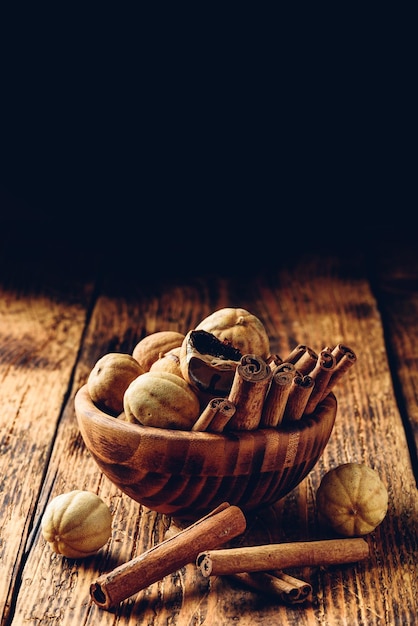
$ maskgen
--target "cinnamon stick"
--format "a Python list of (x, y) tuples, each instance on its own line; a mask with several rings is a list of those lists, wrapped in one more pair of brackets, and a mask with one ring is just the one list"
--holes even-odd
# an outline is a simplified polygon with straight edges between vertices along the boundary
[(303, 344), (299, 344), (290, 352), (285, 360), (288, 362), (295, 364), (307, 351), (309, 347)]
[(310, 595), (312, 591), (312, 587), (310, 584), (288, 575), (280, 571), (275, 572), (245, 572), (232, 574), (231, 577), (248, 587), (252, 589), (276, 596), (288, 604), (296, 604), (304, 602)]
[(298, 372), (293, 378), (283, 417), (283, 421), (292, 421), (300, 419), (303, 415), (310, 396), (314, 387), (314, 380), (308, 375), (303, 375)]
[(356, 360), (356, 355), (354, 351), (349, 347), (341, 343), (338, 343), (332, 350), (333, 355), (335, 356), (337, 364), (344, 356), (348, 356), (353, 362)]
[(226, 426), (230, 421), (236, 411), (236, 406), (228, 399), (224, 398), (222, 402), (219, 406), (218, 412), (217, 412), (208, 428), (208, 431), (213, 432), (219, 433), (223, 431)]
[(308, 415), (313, 413), (323, 396), (324, 392), (328, 385), (336, 365), (336, 359), (329, 348), (325, 348), (319, 353), (316, 365), (310, 374), (311, 377), (315, 382), (314, 388), (309, 398), (304, 412)]
[(276, 366), (276, 368), (273, 368), (273, 373), (274, 371), (279, 372), (287, 372), (296, 373), (296, 369), (294, 364), (289, 361), (282, 361), (281, 363)]
[(292, 371), (284, 370), (284, 372), (279, 365), (273, 372), (271, 384), (264, 402), (260, 424), (261, 427), (276, 427), (281, 423), (290, 391), (294, 375)]
[(290, 604), (303, 602), (308, 599), (312, 592), (312, 588), (311, 584), (294, 576), (288, 574), (280, 570), (275, 570), (269, 573), (278, 580), (283, 590), (281, 598)]
[(323, 393), (322, 398), (323, 398), (330, 393), (346, 372), (350, 368), (354, 365), (357, 360), (357, 356), (351, 348), (342, 344), (338, 344), (332, 351), (332, 353), (336, 359), (336, 364), (328, 384)]
[(219, 409), (220, 404), (223, 402), (224, 398), (220, 397), (221, 398), (214, 398), (210, 400), (190, 430), (194, 431), (204, 431), (208, 428)]
[(299, 344), (287, 357), (286, 361), (291, 362), (294, 364), (297, 371), (304, 375), (309, 374), (315, 366), (317, 362), (318, 356), (314, 350), (308, 346), (303, 344)]
[(196, 563), (203, 576), (228, 575), (245, 572), (267, 571), (292, 567), (315, 566), (322, 566), (357, 562), (369, 556), (369, 545), (363, 538), (345, 538), (325, 540), (293, 542), (214, 550), (202, 552), (197, 556)]
[(90, 594), (93, 602), (102, 608), (107, 609), (118, 604), (139, 591), (190, 563), (195, 562), (198, 554), (204, 549), (212, 549), (224, 544), (244, 531), (246, 527), (246, 518), (239, 507), (223, 503), (206, 516), (173, 536), (154, 546), (142, 554), (117, 567), (111, 572), (101, 576), (90, 586)]
[(266, 364), (270, 366), (273, 371), (277, 366), (283, 362), (283, 359), (278, 354), (274, 354), (269, 356), (266, 361)]
[(228, 430), (254, 430), (258, 428), (261, 418), (263, 406), (267, 391), (272, 378), (272, 370), (261, 357), (253, 354), (246, 354), (241, 359), (236, 369), (228, 398), (236, 407), (235, 413), (227, 426)]
[(209, 402), (191, 429), (193, 431), (200, 431), (221, 432), (234, 414), (236, 409), (235, 405), (227, 399), (223, 398), (212, 398)]

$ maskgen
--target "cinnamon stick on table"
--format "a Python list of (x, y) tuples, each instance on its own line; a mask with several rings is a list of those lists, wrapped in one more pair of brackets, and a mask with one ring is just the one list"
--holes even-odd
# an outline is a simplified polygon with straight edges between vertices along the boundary
[(280, 570), (273, 570), (270, 574), (278, 581), (277, 586), (282, 588), (281, 598), (290, 604), (304, 602), (312, 594), (312, 588), (311, 584), (294, 576), (288, 574)]
[(196, 560), (196, 565), (205, 577), (219, 575), (229, 575), (244, 572), (266, 571), (291, 567), (318, 566), (352, 563), (362, 560), (369, 556), (369, 547), (367, 541), (362, 538), (345, 538), (325, 540), (293, 542), (278, 544), (272, 544), (207, 551), (200, 553)]
[(303, 602), (308, 599), (312, 592), (312, 586), (308, 583), (286, 574), (280, 571), (275, 571), (271, 572), (245, 572), (232, 574), (231, 577), (248, 587), (268, 594), (276, 596), (288, 604), (298, 604)]
[(230, 421), (227, 425), (227, 429), (240, 430), (254, 430), (258, 428), (261, 418), (264, 402), (273, 374), (271, 369), (261, 357), (253, 354), (246, 354), (241, 359), (236, 369), (228, 398), (236, 407), (235, 413)]
[(223, 503), (213, 511), (190, 526), (131, 560), (117, 567), (112, 571), (99, 577), (90, 587), (90, 594), (93, 601), (100, 607), (106, 609), (116, 605), (141, 590), (190, 563), (195, 562), (197, 555), (204, 549), (212, 549), (224, 544), (245, 531), (246, 525), (245, 516), (239, 507)]

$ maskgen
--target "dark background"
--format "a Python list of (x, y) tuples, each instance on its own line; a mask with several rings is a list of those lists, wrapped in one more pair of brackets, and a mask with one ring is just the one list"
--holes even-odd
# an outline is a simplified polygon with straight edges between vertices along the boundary
[(174, 16), (114, 15), (52, 15), (52, 23), (34, 28), (32, 15), (25, 12), (19, 19), (3, 20), (3, 101), (0, 192), (1, 244), (8, 254), (30, 259), (34, 256), (100, 258), (126, 267), (147, 266), (149, 273), (163, 264), (167, 272), (220, 270), (246, 259), (257, 268), (303, 249), (337, 249), (349, 255), (356, 249), (415, 237), (411, 226), (416, 209), (416, 177), (412, 156), (415, 149), (411, 123), (414, 89), (407, 70), (412, 48), (409, 37), (376, 30), (372, 41), (365, 25), (354, 33), (328, 32), (326, 40), (309, 36), (309, 15), (293, 30), (299, 36), (288, 45), (267, 18), (249, 30), (252, 15), (242, 16), (242, 30), (217, 24), (215, 39), (209, 30), (188, 31), (186, 40), (169, 27)]

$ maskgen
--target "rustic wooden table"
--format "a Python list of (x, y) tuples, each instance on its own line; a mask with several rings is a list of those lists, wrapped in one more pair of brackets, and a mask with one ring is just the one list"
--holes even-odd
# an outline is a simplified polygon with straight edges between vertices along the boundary
[[(341, 246), (342, 255), (332, 250), (296, 249), (264, 264), (214, 264), (175, 272), (175, 255), (172, 270), (148, 272), (146, 260), (129, 258), (130, 272), (122, 264), (103, 263), (95, 251), (77, 250), (70, 240), (60, 247), (58, 258), (25, 242), (4, 246), (0, 270), (1, 489), (0, 494), (0, 613), (2, 626), (54, 624), (187, 625), (261, 624), (318, 625), (415, 625), (418, 614), (417, 548), (418, 338), (418, 255), (412, 245)], [(98, 470), (78, 431), (74, 410), (74, 397), (98, 357), (110, 351), (130, 352), (141, 337), (158, 330), (188, 331), (210, 312), (225, 306), (241, 306), (263, 319), (274, 351), (283, 355), (300, 342), (317, 349), (342, 341), (354, 349), (359, 359), (336, 390), (339, 411), (331, 438), (319, 462), (300, 485), (270, 509), (256, 516), (258, 539), (294, 541), (329, 537), (317, 520), (314, 494), (325, 471), (344, 462), (362, 462), (377, 470), (389, 493), (389, 510), (382, 524), (367, 537), (371, 558), (352, 565), (304, 568), (296, 573), (312, 584), (312, 596), (301, 605), (290, 605), (225, 577), (203, 579), (191, 563), (107, 612), (90, 601), (89, 586), (99, 576), (163, 540), (171, 520), (145, 508), (125, 496)], [(56, 556), (40, 535), (40, 520), (47, 504), (55, 495), (75, 489), (88, 489), (100, 495), (113, 512), (113, 537), (97, 555), (80, 561)]]

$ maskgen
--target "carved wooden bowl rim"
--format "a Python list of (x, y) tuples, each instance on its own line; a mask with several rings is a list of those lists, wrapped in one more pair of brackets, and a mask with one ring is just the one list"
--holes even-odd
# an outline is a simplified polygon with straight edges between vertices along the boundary
[[(80, 431), (86, 445), (98, 463), (138, 467), (144, 472), (190, 474), (211, 476), (234, 475), (251, 475), (255, 473), (274, 471), (279, 464), (307, 461), (315, 455), (318, 459), (332, 432), (337, 410), (337, 400), (332, 392), (323, 400), (312, 415), (276, 428), (262, 428), (251, 431), (226, 431), (222, 433), (199, 432), (157, 428), (129, 423), (104, 413), (92, 402), (85, 384), (75, 394), (75, 410)], [(292, 448), (295, 452), (292, 459)]]

